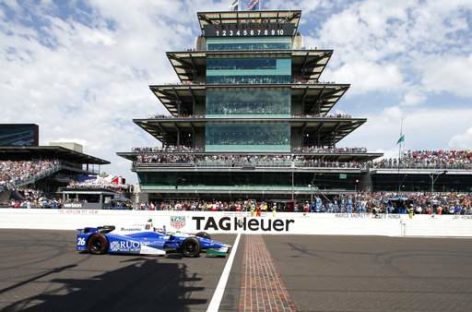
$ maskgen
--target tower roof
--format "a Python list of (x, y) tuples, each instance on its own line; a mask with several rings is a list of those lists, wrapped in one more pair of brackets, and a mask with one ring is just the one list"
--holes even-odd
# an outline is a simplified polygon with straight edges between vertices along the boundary
[(189, 51), (167, 52), (167, 55), (181, 82), (186, 82), (193, 81), (195, 77), (204, 75), (208, 57), (280, 57), (291, 58), (292, 62), (292, 72), (299, 74), (304, 79), (309, 82), (318, 82), (320, 76), (327, 64), (334, 50), (238, 50), (236, 51)]
[(292, 23), (295, 27), (295, 33), (297, 32), (302, 10), (267, 10), (263, 11), (231, 11), (209, 12), (198, 12), (197, 15), (202, 32), (205, 26), (210, 25), (237, 24), (242, 23), (261, 24), (265, 23), (274, 24)]
[(334, 144), (341, 140), (350, 133), (366, 122), (366, 118), (349, 118), (305, 117), (273, 118), (217, 118), (195, 117), (177, 117), (175, 118), (160, 118), (138, 119), (132, 119), (135, 123), (160, 141), (167, 144), (175, 145), (176, 141), (176, 136), (178, 131), (193, 131), (196, 129), (205, 127), (207, 123), (220, 123), (224, 124), (237, 123), (266, 123), (270, 124), (277, 123), (289, 123), (290, 127), (311, 131), (320, 135), (320, 141), (323, 145)]
[(172, 115), (177, 116), (178, 112), (178, 105), (191, 107), (194, 100), (205, 97), (207, 89), (228, 88), (287, 88), (291, 88), (292, 99), (301, 101), (303, 104), (307, 113), (314, 114), (325, 114), (329, 112), (337, 102), (349, 88), (349, 84), (334, 84), (330, 83), (322, 84), (293, 83), (291, 84), (205, 84), (178, 84), (154, 85), (150, 86), (151, 90), (160, 101)]

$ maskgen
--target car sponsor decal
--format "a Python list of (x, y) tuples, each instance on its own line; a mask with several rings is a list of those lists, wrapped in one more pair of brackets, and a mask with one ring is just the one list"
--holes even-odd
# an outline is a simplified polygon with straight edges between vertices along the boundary
[(135, 232), (142, 231), (144, 227), (122, 227), (121, 226), (120, 231), (127, 232)]
[(137, 241), (114, 241), (110, 242), (109, 250), (112, 252), (139, 252), (141, 249), (141, 243)]

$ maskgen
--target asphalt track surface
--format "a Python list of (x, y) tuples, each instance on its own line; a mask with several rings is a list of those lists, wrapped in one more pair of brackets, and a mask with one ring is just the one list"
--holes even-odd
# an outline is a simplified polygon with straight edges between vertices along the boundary
[[(153, 256), (103, 255), (95, 256), (87, 254), (80, 254), (75, 251), (75, 231), (0, 230), (0, 311), (162, 311), (205, 311), (210, 301), (226, 261), (225, 258), (218, 258), (202, 256), (198, 258), (183, 258), (179, 256)], [(234, 242), (235, 235), (214, 236), (214, 238), (228, 243)]]
[[(283, 280), (290, 296), (299, 311), (472, 311), (472, 239), (387, 238), (383, 237), (301, 236), (264, 236), (264, 241)], [(74, 249), (75, 233), (70, 231), (0, 230), (0, 311), (206, 311), (227, 259), (203, 257), (193, 259), (177, 257), (121, 256), (77, 254)], [(237, 311), (239, 307), (244, 245), (250, 241), (251, 236), (242, 236), (223, 299), (219, 311)], [(214, 235), (216, 239), (232, 244), (236, 235)]]

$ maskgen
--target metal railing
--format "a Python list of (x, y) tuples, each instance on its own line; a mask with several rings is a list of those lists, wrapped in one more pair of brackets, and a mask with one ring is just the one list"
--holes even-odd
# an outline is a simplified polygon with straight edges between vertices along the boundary
[(306, 161), (278, 160), (254, 160), (256, 161), (232, 160), (190, 160), (185, 162), (161, 161), (163, 162), (133, 162), (132, 167), (135, 168), (158, 167), (226, 167), (230, 168), (237, 167), (235, 168), (244, 167), (257, 167), (292, 168), (290, 167), (299, 168), (329, 168), (352, 169), (360, 169), (365, 168), (365, 164), (361, 163), (350, 163), (336, 162), (330, 163), (326, 162)]
[(14, 181), (13, 184), (16, 187), (24, 186), (25, 185), (32, 184), (41, 179), (48, 176), (53, 174), (61, 169), (61, 167), (60, 163), (59, 163), (48, 169), (43, 171), (41, 171), (33, 175), (29, 175), (24, 178), (19, 179)]

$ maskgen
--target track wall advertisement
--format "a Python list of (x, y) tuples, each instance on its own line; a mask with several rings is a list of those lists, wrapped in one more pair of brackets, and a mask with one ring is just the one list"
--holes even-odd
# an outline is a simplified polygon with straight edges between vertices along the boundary
[(382, 215), (378, 217), (368, 214), (336, 214), (270, 213), (262, 214), (262, 216), (252, 216), (248, 213), (223, 212), (153, 211), (143, 211), (72, 209), (0, 209), (0, 228), (9, 229), (37, 229), (74, 230), (85, 227), (92, 226), (114, 225), (118, 228), (139, 228), (151, 221), (154, 228), (165, 229), (170, 232), (180, 231), (190, 233), (201, 231), (212, 233), (231, 233), (289, 235), (293, 234), (304, 235), (368, 235), (391, 236), (429, 236), (452, 237), (472, 237), (472, 219), (468, 216), (440, 215), (417, 215), (410, 219), (408, 215)]

